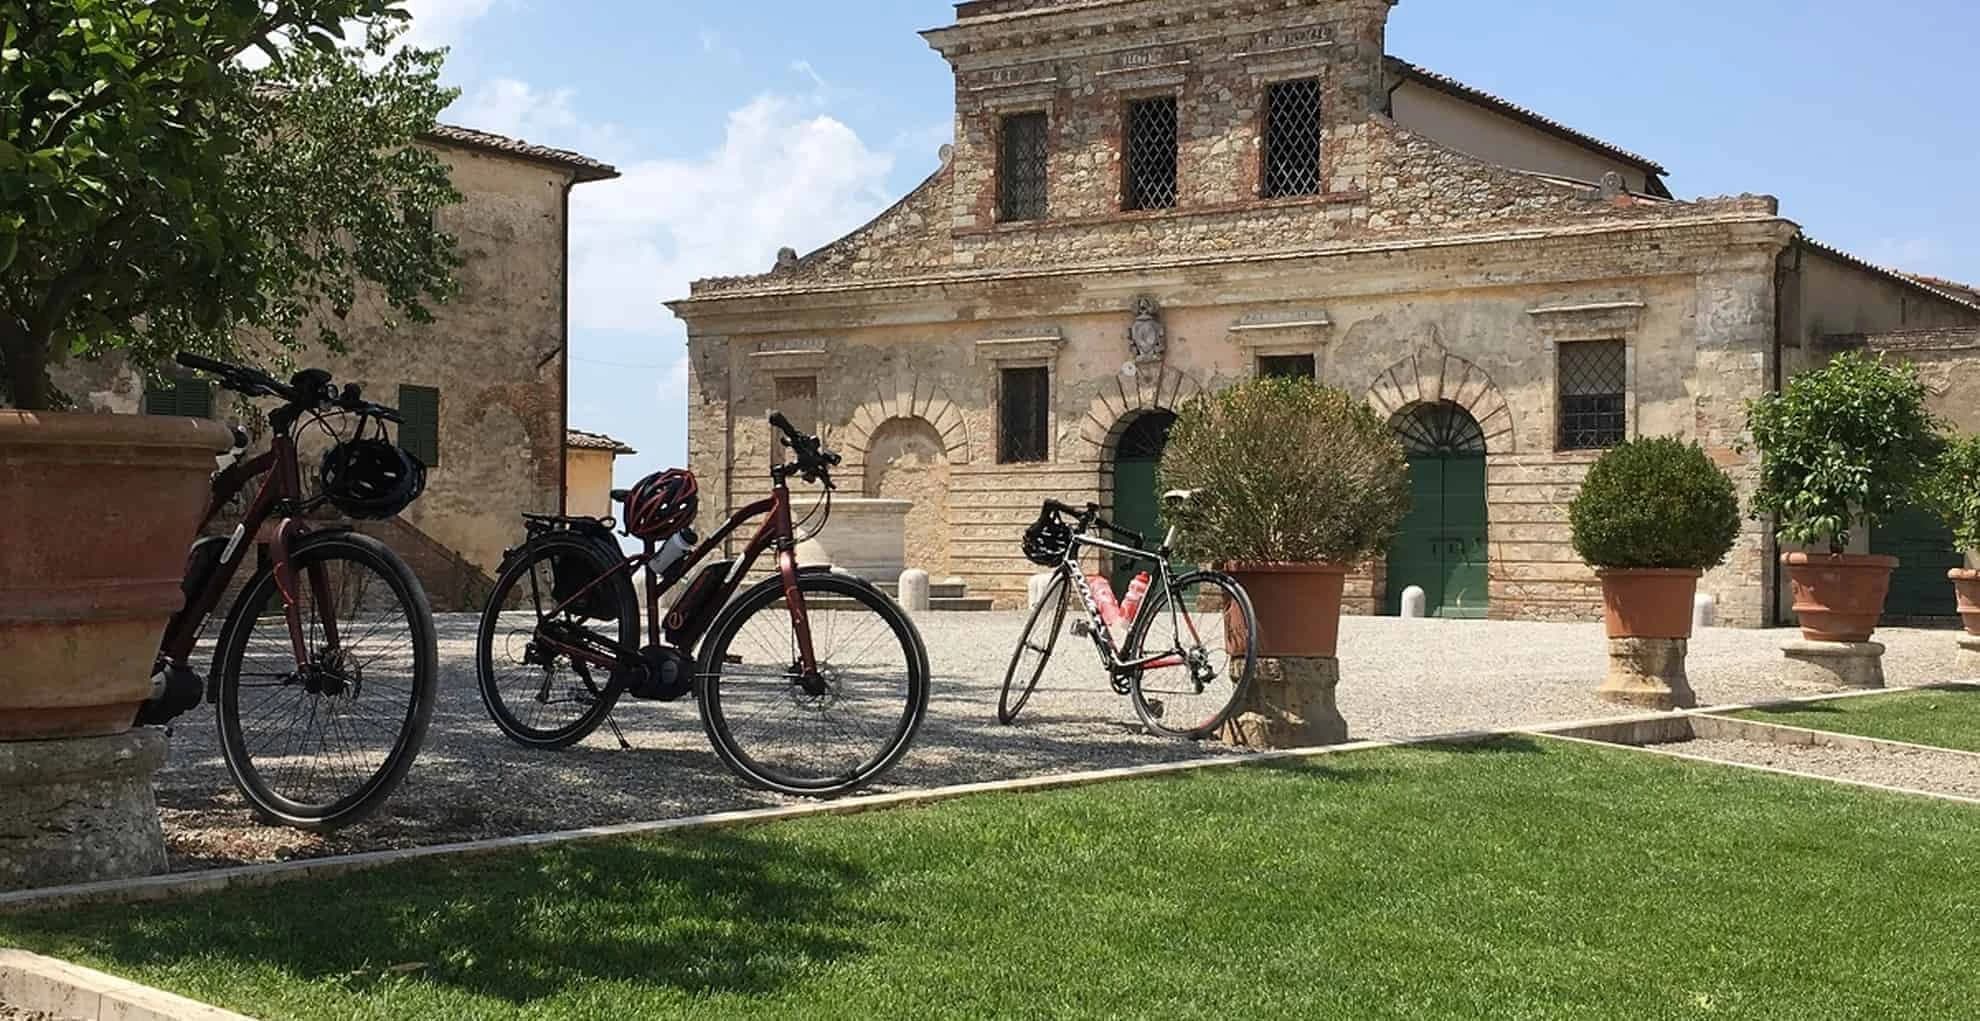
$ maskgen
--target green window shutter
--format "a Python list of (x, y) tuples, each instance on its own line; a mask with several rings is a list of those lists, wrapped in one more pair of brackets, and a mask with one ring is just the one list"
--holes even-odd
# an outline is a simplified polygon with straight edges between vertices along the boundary
[(170, 381), (161, 386), (147, 385), (143, 401), (143, 412), (151, 415), (211, 418), (213, 414), (213, 388), (203, 380), (195, 378), (184, 378)]
[(428, 467), (436, 467), (440, 464), (439, 423), (440, 390), (432, 387), (401, 385), (398, 394), (398, 408), (404, 420), (399, 432), (399, 445)]

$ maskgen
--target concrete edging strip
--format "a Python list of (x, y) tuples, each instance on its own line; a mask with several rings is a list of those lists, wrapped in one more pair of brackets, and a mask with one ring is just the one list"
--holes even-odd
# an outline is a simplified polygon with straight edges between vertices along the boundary
[(1801, 745), (1851, 751), (1917, 751), (1969, 758), (1980, 764), (1980, 752), (1846, 733), (1702, 713), (1693, 720), (1694, 737), (1706, 739), (1724, 737), (1776, 745)]
[(1535, 735), (1551, 740), (1587, 746), (1647, 754), (1719, 767), (1727, 767), (1876, 791), (1975, 806), (1980, 806), (1980, 798), (1907, 788), (1748, 763), (1723, 760), (1676, 751), (1661, 747), (1622, 745), (1581, 737), (1543, 733)]
[(0, 949), (0, 1001), (13, 1007), (84, 1021), (249, 1021), (248, 1017), (70, 963), (18, 950)]

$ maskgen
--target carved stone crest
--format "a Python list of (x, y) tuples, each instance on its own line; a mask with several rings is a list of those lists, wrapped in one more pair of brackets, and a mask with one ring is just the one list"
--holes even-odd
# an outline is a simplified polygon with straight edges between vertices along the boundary
[(1128, 337), (1131, 353), (1135, 362), (1143, 364), (1163, 360), (1166, 348), (1166, 328), (1160, 318), (1160, 308), (1153, 298), (1144, 296), (1135, 301), (1135, 318), (1130, 328)]

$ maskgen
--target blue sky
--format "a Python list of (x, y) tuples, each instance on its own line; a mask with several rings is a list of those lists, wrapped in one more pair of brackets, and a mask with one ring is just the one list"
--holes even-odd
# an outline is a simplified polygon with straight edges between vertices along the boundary
[[(449, 121), (578, 149), (621, 166), (625, 180), (581, 187), (574, 202), (572, 424), (629, 440), (642, 454), (619, 462), (621, 483), (685, 460), (685, 334), (660, 302), (684, 295), (692, 277), (767, 270), (782, 244), (807, 251), (862, 223), (929, 174), (950, 131), (952, 95), (947, 66), (914, 33), (953, 20), (944, 0), (752, 0), (736, 3), (647, 0), (411, 0), (418, 42), (450, 45), (449, 80), (465, 92)], [(1388, 50), (1665, 163), (1678, 197), (1756, 192), (1780, 196), (1784, 213), (1819, 238), (1879, 263), (1980, 283), (1980, 115), (1980, 9), (1970, 0), (1665, 0), (1657, 5), (1403, 0), (1392, 15)]]

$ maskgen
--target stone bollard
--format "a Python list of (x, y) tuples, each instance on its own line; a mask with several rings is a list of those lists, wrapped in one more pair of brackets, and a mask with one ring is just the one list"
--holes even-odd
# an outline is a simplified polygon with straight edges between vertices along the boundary
[(1694, 630), (1710, 628), (1716, 626), (1717, 601), (1715, 596), (1700, 592), (1694, 599), (1693, 614), (1693, 626)]
[(1405, 619), (1425, 619), (1427, 615), (1427, 593), (1423, 588), (1416, 586), (1410, 586), (1404, 590), (1401, 601), (1401, 617)]
[(1348, 740), (1348, 725), (1337, 706), (1336, 693), (1340, 678), (1338, 657), (1260, 657), (1246, 696), (1219, 734), (1225, 741), (1236, 746), (1263, 749), (1301, 748), (1343, 743)]
[(1886, 686), (1882, 662), (1885, 646), (1875, 642), (1848, 643), (1842, 642), (1818, 642), (1796, 639), (1783, 645), (1784, 660), (1783, 679), (1789, 682), (1815, 686), (1860, 689), (1878, 689)]
[(0, 742), (0, 891), (139, 877), (166, 871), (166, 851), (151, 782), (153, 773), (166, 761), (167, 741), (156, 729), (138, 728), (116, 736), (44, 741)]
[(931, 581), (927, 572), (917, 569), (910, 569), (900, 573), (898, 589), (899, 601), (903, 608), (912, 614), (927, 613), (931, 607)]
[(1697, 707), (1698, 700), (1688, 681), (1685, 662), (1689, 644), (1687, 639), (1625, 637), (1609, 639), (1609, 672), (1598, 693), (1605, 701), (1654, 710), (1666, 710)]
[(1027, 609), (1035, 609), (1046, 596), (1048, 590), (1057, 576), (1056, 572), (1046, 572), (1031, 576), (1027, 583)]
[(1958, 639), (1959, 652), (1956, 661), (1955, 669), (1958, 679), (1973, 681), (1980, 681), (1980, 635), (1961, 634)]

